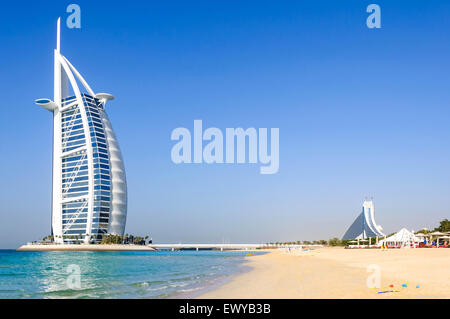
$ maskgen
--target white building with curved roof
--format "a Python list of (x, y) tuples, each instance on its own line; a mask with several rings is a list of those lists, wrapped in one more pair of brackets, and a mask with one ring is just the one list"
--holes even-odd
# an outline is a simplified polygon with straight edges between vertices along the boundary
[(381, 226), (376, 224), (374, 217), (374, 206), (373, 201), (369, 201), (365, 200), (363, 204), (362, 211), (347, 230), (341, 240), (352, 239), (363, 239), (371, 237), (379, 237), (384, 236)]

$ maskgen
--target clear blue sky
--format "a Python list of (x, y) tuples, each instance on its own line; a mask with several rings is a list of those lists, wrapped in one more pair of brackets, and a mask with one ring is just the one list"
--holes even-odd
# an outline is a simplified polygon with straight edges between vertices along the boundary
[[(365, 195), (374, 196), (377, 222), (389, 233), (404, 226), (408, 228), (433, 227), (442, 219), (450, 217), (450, 128), (450, 3), (446, 1), (312, 1), (94, 1), (77, 1), (82, 11), (82, 30), (62, 28), (62, 51), (84, 76), (96, 92), (110, 92), (117, 98), (106, 107), (123, 151), (128, 180), (129, 200), (127, 233), (151, 234), (155, 242), (255, 242), (324, 239), (342, 235), (359, 212)], [(50, 232), (52, 119), (50, 113), (32, 104), (37, 97), (52, 97), (53, 77), (52, 53), (55, 45), (55, 25), (57, 17), (66, 18), (65, 7), (72, 2), (6, 2), (0, 11), (0, 107), (1, 165), (0, 202), (0, 247), (15, 247), (24, 242), (40, 238)], [(171, 130), (181, 126), (191, 128), (195, 119), (202, 119), (206, 127), (280, 127), (280, 170), (276, 175), (259, 175), (259, 165), (176, 165), (170, 160)], [(382, 29), (367, 29), (365, 7), (371, 3), (380, 4), (382, 12)]]

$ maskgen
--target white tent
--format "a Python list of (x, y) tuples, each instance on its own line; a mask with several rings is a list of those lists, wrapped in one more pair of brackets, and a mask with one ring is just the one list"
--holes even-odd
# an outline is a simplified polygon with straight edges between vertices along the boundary
[(420, 242), (420, 239), (414, 235), (414, 233), (409, 231), (405, 228), (403, 228), (395, 234), (385, 239), (379, 241), (379, 246), (380, 246), (385, 243), (389, 246), (402, 247), (413, 247)]

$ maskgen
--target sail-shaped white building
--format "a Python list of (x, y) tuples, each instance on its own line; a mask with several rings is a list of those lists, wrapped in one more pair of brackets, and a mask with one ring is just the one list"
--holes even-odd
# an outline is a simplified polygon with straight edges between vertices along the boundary
[(56, 243), (65, 243), (77, 241), (87, 243), (100, 240), (104, 234), (124, 234), (127, 212), (127, 187), (125, 171), (121, 152), (115, 135), (105, 110), (106, 103), (115, 98), (111, 95), (104, 93), (95, 93), (81, 75), (68, 60), (60, 53), (60, 19), (58, 19), (57, 28), (57, 44), (54, 54), (54, 99), (37, 99), (35, 103), (53, 113), (53, 170), (52, 193), (52, 234)]
[(371, 237), (379, 237), (384, 236), (381, 226), (376, 224), (374, 217), (374, 206), (373, 201), (364, 200), (362, 211), (348, 229), (341, 240), (354, 239), (365, 239)]

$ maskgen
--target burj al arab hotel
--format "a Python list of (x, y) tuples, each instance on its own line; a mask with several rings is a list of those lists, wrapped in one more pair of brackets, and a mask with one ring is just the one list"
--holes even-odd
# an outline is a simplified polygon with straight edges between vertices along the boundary
[(57, 28), (57, 43), (54, 52), (54, 99), (38, 99), (34, 103), (53, 113), (53, 156), (52, 205), (52, 234), (56, 243), (70, 243), (75, 241), (87, 243), (101, 240), (103, 234), (124, 234), (127, 212), (127, 187), (126, 178), (122, 156), (117, 140), (105, 110), (106, 103), (115, 98), (111, 95), (104, 93), (95, 93), (74, 66), (60, 52), (60, 19), (58, 19)]

